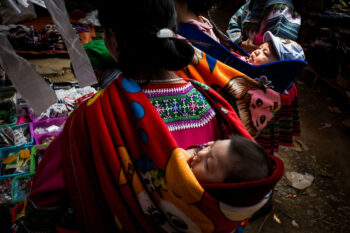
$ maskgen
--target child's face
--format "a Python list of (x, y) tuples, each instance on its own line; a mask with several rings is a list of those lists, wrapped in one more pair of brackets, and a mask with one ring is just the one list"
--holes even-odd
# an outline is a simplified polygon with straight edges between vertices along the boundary
[(268, 42), (265, 42), (257, 49), (252, 52), (248, 60), (249, 63), (254, 65), (258, 65), (265, 64), (276, 61), (279, 59), (273, 54), (272, 49), (272, 44)]
[(218, 183), (223, 182), (226, 176), (228, 167), (227, 164), (231, 162), (230, 156), (228, 150), (229, 150), (230, 140), (220, 140), (213, 142), (209, 142), (204, 149), (199, 149), (196, 154), (189, 159), (188, 163), (194, 174), (199, 182), (206, 183)]

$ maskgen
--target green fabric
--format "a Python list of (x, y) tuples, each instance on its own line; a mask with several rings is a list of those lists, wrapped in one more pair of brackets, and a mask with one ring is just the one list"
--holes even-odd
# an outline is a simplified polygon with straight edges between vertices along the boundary
[(107, 49), (105, 45), (103, 40), (95, 40), (90, 42), (83, 45), (89, 58), (92, 65), (93, 69), (98, 70), (104, 70), (104, 69), (117, 67), (117, 64)]

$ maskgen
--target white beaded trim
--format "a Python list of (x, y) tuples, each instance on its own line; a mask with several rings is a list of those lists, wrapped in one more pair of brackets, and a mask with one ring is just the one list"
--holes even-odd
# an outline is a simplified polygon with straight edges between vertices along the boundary
[(208, 116), (206, 116), (200, 119), (201, 120), (196, 120), (196, 122), (192, 122), (195, 120), (187, 120), (189, 121), (193, 121), (188, 123), (185, 121), (174, 123), (173, 124), (175, 125), (172, 125), (172, 123), (167, 123), (168, 128), (170, 132), (187, 129), (195, 128), (199, 128), (205, 125), (213, 119), (216, 114), (215, 111), (211, 111)]
[(182, 91), (191, 86), (191, 83), (187, 83), (185, 86), (174, 88), (170, 88), (154, 89), (146, 89), (142, 91), (146, 94), (163, 93), (167, 94), (168, 93), (177, 92)]

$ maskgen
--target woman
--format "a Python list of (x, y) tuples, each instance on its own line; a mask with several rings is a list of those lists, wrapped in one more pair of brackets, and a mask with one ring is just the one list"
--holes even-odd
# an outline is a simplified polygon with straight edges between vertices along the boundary
[[(300, 25), (300, 15), (295, 12), (293, 3), (290, 1), (259, 1), (251, 0), (241, 7), (231, 19), (228, 33), (232, 42), (241, 43), (244, 39), (243, 48), (248, 49), (244, 45), (247, 41), (246, 39), (248, 35), (253, 35), (256, 44), (250, 47), (254, 49), (259, 46), (258, 44), (262, 43), (261, 37), (266, 30), (272, 30), (272, 32), (279, 36), (295, 39), (297, 38)], [(281, 108), (270, 121), (267, 126), (259, 135), (256, 139), (258, 143), (265, 147), (268, 153), (272, 154), (279, 151), (279, 145), (288, 146), (293, 146), (293, 136), (300, 136), (300, 125), (299, 120), (297, 90), (294, 84), (287, 90), (288, 94), (281, 94)], [(200, 5), (197, 0), (174, 0), (179, 17), (179, 21), (193, 24), (216, 40), (219, 38), (220, 43), (230, 49), (230, 44), (225, 36), (216, 28), (211, 19), (206, 24), (206, 28), (201, 21), (201, 14), (206, 14), (213, 6), (213, 0), (202, 1)], [(249, 131), (254, 137), (259, 133), (256, 131)], [(248, 25), (256, 25), (253, 27), (261, 30), (254, 30)], [(216, 49), (217, 53), (222, 50)], [(291, 30), (284, 30), (287, 28)], [(299, 1), (294, 2), (299, 3)]]
[[(285, 0), (269, 0), (263, 1), (249, 0), (234, 14), (230, 20), (227, 33), (232, 41), (238, 44), (248, 52), (255, 50), (262, 42), (263, 35), (266, 31), (270, 31), (276, 36), (297, 41), (299, 31), (301, 24), (301, 17), (298, 12), (300, 3), (299, 1)], [(294, 83), (287, 90), (286, 95), (281, 94), (281, 109), (276, 113), (275, 117), (256, 139), (258, 143), (264, 146), (267, 151), (271, 154), (279, 151), (279, 145), (286, 146), (293, 146), (293, 136), (300, 136), (300, 129), (298, 103), (297, 89)]]
[[(83, 232), (180, 232), (211, 232), (215, 231), (228, 232), (245, 226), (248, 217), (266, 202), (264, 198), (270, 191), (283, 174), (283, 166), (280, 160), (275, 159), (276, 168), (269, 178), (249, 184), (249, 187), (233, 184), (224, 187), (232, 190), (233, 195), (245, 203), (244, 207), (235, 208), (221, 204), (203, 190), (184, 160), (184, 151), (178, 147), (186, 148), (190, 145), (228, 137), (233, 132), (252, 139), (231, 107), (211, 89), (199, 83), (186, 81), (171, 72), (184, 67), (193, 59), (194, 50), (186, 41), (177, 38), (172, 30), (176, 30), (176, 14), (171, 0), (135, 0), (133, 1), (117, 1), (110, 7), (110, 1), (100, 1), (98, 6), (100, 22), (106, 29), (106, 45), (114, 59), (118, 61), (120, 69), (123, 73), (111, 84), (75, 110), (67, 121), (64, 130), (48, 148), (38, 168), (30, 194), (26, 203), (26, 214), (19, 227), (19, 231), (28, 232), (45, 232), (54, 231), (56, 226), (72, 226), (72, 222), (77, 222), (79, 230)], [(239, 191), (244, 188), (251, 190), (256, 186), (256, 191), (251, 196)], [(68, 214), (70, 209), (70, 202), (76, 218)]]
[(227, 32), (231, 40), (240, 46), (249, 53), (259, 47), (259, 45), (263, 43), (263, 36), (266, 31), (271, 31), (275, 36), (296, 41), (297, 39), (301, 23), (301, 18), (298, 12), (296, 11), (292, 0), (249, 0), (234, 14), (230, 20)]

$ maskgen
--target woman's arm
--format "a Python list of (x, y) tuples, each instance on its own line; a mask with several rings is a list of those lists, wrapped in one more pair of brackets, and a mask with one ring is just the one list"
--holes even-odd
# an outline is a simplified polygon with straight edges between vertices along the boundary
[(231, 40), (237, 44), (240, 44), (242, 41), (242, 20), (243, 14), (245, 10), (246, 6), (246, 4), (245, 4), (232, 16), (229, 22), (228, 28), (226, 32)]
[(242, 49), (243, 49), (248, 53), (250, 54), (260, 46), (260, 45), (254, 43), (254, 41), (252, 39), (248, 38), (248, 39), (242, 42), (241, 45)]
[(274, 35), (282, 38), (289, 39), (296, 41), (298, 37), (299, 30), (301, 25), (301, 17), (298, 13), (288, 6), (283, 4), (277, 4), (269, 7), (268, 12), (264, 20), (266, 21), (266, 31), (271, 31)]

